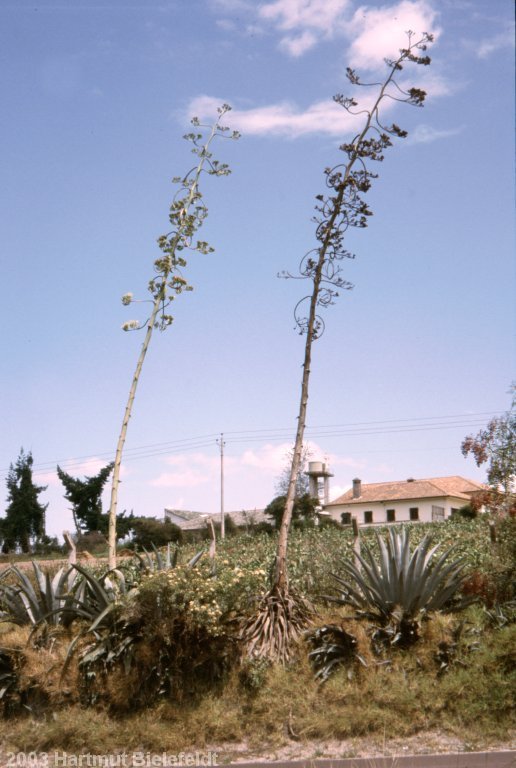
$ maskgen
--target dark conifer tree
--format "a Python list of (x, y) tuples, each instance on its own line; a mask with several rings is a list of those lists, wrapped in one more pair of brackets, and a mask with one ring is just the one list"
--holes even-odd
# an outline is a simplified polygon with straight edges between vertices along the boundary
[(76, 528), (78, 534), (96, 532), (106, 533), (108, 526), (107, 516), (102, 514), (102, 502), (101, 498), (104, 487), (113, 469), (114, 464), (110, 463), (99, 471), (97, 475), (81, 480), (70, 475), (57, 466), (57, 474), (65, 489), (65, 498), (72, 504), (71, 508)]
[(3, 551), (8, 552), (19, 547), (25, 554), (45, 536), (45, 514), (48, 505), (41, 504), (38, 497), (41, 492), (45, 491), (47, 486), (39, 486), (34, 484), (32, 474), (33, 458), (31, 452), (25, 454), (22, 447), (15, 465), (11, 464), (7, 479), (7, 486), (8, 490), (6, 516), (2, 521)]

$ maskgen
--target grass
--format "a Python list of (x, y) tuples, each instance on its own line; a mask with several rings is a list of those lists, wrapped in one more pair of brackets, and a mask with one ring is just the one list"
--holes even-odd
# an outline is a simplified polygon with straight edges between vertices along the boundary
[[(453, 664), (446, 674), (439, 676), (434, 654), (436, 638), (448, 636), (450, 625), (449, 619), (427, 624), (427, 631), (416, 651), (396, 651), (389, 655), (390, 664), (377, 666), (369, 655), (367, 668), (340, 669), (325, 685), (316, 684), (305, 653), (300, 653), (296, 662), (287, 667), (261, 665), (249, 685), (250, 671), (234, 670), (218, 692), (208, 694), (196, 701), (162, 701), (140, 713), (115, 717), (102, 710), (81, 708), (77, 703), (65, 704), (74, 697), (52, 689), (52, 673), (47, 659), (40, 659), (35, 667), (30, 658), (27, 673), (35, 682), (46, 678), (51, 701), (34, 714), (5, 721), (0, 744), (4, 751), (56, 751), (113, 753), (117, 751), (202, 749), (214, 744), (223, 744), (229, 756), (234, 745), (245, 742), (251, 750), (279, 748), (293, 739), (301, 743), (367, 737), (378, 740), (385, 732), (392, 738), (407, 738), (415, 734), (435, 730), (461, 737), (466, 733), (475, 734), (479, 744), (485, 745), (494, 740), (505, 740), (515, 724), (513, 692), (516, 684), (516, 629), (515, 625), (483, 632), (479, 646), (472, 646), (478, 634), (463, 635), (458, 652), (459, 663)], [(471, 608), (468, 617), (470, 629), (479, 630), (479, 612)], [(21, 630), (17, 629), (11, 640), (21, 643)], [(364, 638), (357, 637), (361, 646)]]

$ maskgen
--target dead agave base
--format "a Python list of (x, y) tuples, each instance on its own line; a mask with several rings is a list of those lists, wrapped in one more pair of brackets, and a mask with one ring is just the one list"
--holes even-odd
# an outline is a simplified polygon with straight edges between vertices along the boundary
[(288, 589), (282, 589), (276, 586), (271, 589), (259, 600), (255, 614), (245, 622), (240, 634), (240, 639), (243, 643), (245, 656), (257, 659), (266, 658), (271, 661), (285, 664), (291, 660), (295, 646), (302, 637), (305, 630), (312, 624), (315, 617), (315, 610), (311, 603), (304, 597)]

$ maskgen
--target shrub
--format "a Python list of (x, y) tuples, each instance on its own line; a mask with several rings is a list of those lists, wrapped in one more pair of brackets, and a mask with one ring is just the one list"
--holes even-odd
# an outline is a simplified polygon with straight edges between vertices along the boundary
[(162, 522), (155, 518), (137, 517), (132, 522), (132, 529), (134, 533), (134, 543), (142, 548), (151, 549), (153, 544), (157, 547), (165, 546), (172, 542), (180, 544), (182, 540), (182, 532), (179, 527), (168, 520)]
[(464, 505), (457, 510), (452, 513), (452, 516), (459, 517), (466, 519), (474, 519), (478, 517), (479, 511), (477, 507), (470, 503)]
[[(304, 528), (308, 526), (314, 525), (316, 512), (315, 511), (319, 504), (318, 499), (313, 498), (307, 493), (295, 498), (292, 516), (292, 523), (294, 528)], [(269, 516), (274, 522), (276, 529), (280, 528), (286, 501), (286, 496), (278, 496), (265, 508), (265, 515)]]
[(95, 531), (86, 533), (80, 534), (77, 539), (76, 546), (78, 552), (88, 552), (92, 554), (98, 554), (107, 551), (107, 539), (102, 533)]
[(157, 697), (167, 697), (177, 700), (195, 697), (203, 691), (220, 684), (238, 656), (235, 630), (239, 616), (247, 610), (251, 597), (265, 586), (265, 570), (257, 568), (245, 570), (238, 567), (231, 568), (228, 560), (219, 560), (215, 575), (212, 563), (208, 561), (196, 565), (198, 557), (188, 563), (164, 570), (155, 570), (143, 575), (141, 584), (119, 603), (117, 610), (110, 616), (111, 624), (107, 632), (97, 624), (94, 640), (84, 648), (79, 657), (82, 701), (91, 705), (102, 699), (114, 709), (123, 711), (154, 703)]

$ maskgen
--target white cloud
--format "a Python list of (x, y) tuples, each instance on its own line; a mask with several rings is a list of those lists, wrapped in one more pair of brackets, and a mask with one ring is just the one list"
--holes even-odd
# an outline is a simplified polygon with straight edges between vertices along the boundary
[(334, 501), (345, 493), (352, 486), (350, 484), (346, 486), (333, 485), (335, 486), (330, 486), (330, 493), (329, 495), (330, 501)]
[(395, 57), (406, 41), (405, 32), (410, 29), (420, 36), (423, 32), (432, 32), (437, 35), (439, 31), (436, 27), (437, 13), (428, 0), (401, 0), (397, 3), (381, 7), (361, 6), (353, 13), (352, 0), (277, 0), (260, 5), (256, 11), (261, 20), (270, 22), (281, 35), (279, 46), (291, 56), (299, 57), (319, 43), (337, 37), (348, 37), (351, 41), (351, 61), (353, 65), (368, 68), (376, 68), (382, 64), (384, 57)]
[[(172, 471), (165, 471), (150, 481), (150, 485), (154, 487), (184, 488), (189, 489), (212, 483), (215, 487), (219, 482), (220, 472), (220, 457), (212, 453), (208, 454), (200, 452), (168, 456), (164, 460), (165, 464), (172, 467)], [(226, 455), (224, 462), (224, 470), (226, 475), (231, 475), (238, 464), (238, 459)]]
[[(109, 462), (106, 458), (102, 459), (97, 457), (93, 457), (81, 462), (71, 459), (60, 463), (61, 469), (68, 474), (76, 478), (92, 477), (99, 473)], [(38, 484), (45, 484), (51, 486), (62, 486), (55, 470), (45, 471), (39, 471), (35, 470), (33, 474)], [(122, 464), (120, 473), (122, 477), (127, 477), (128, 471), (126, 467)], [(107, 483), (109, 486), (110, 479)]]
[(424, 32), (432, 33), (437, 37), (440, 31), (436, 26), (437, 13), (426, 0), (403, 0), (395, 5), (377, 8), (360, 7), (355, 13), (351, 22), (347, 28), (347, 34), (353, 38), (349, 53), (352, 66), (376, 70), (383, 62), (383, 58), (396, 58), (400, 49), (406, 45), (407, 39), (405, 33), (409, 30), (414, 31), (418, 40)]
[[(209, 483), (218, 488), (220, 477), (220, 456), (199, 452), (169, 456), (164, 459), (165, 464), (172, 467), (172, 471), (164, 471), (149, 482), (152, 487), (163, 487), (191, 489)], [(248, 449), (240, 454), (230, 454), (226, 451), (224, 459), (224, 470), (225, 476), (241, 479), (245, 473), (250, 477), (262, 476), (264, 478), (275, 480), (287, 463), (288, 454), (292, 447), (292, 442), (283, 442), (278, 444), (268, 443), (256, 449)], [(324, 460), (322, 450), (318, 444), (309, 441), (304, 444), (310, 449), (313, 459)], [(352, 460), (344, 458), (335, 458), (335, 463), (354, 466)]]
[[(252, 107), (245, 109), (233, 108), (230, 116), (232, 128), (248, 135), (256, 135), (283, 136), (289, 138), (296, 138), (311, 134), (324, 134), (341, 138), (354, 134), (363, 127), (363, 115), (352, 115), (341, 106), (331, 99), (313, 103), (303, 110), (294, 103), (286, 101), (259, 107)], [(415, 85), (427, 91), (429, 98), (435, 98), (449, 94), (452, 88), (443, 78), (425, 69), (417, 71), (418, 79), (399, 80), (400, 86), (409, 88)], [(187, 109), (187, 114), (196, 116), (203, 120), (212, 120), (218, 108), (226, 99), (204, 95), (193, 98)], [(363, 88), (356, 96), (359, 103), (357, 111), (371, 109), (377, 94), (374, 90)], [(383, 117), (396, 108), (397, 102), (391, 99), (386, 99), (382, 107)]]
[(282, 30), (291, 30), (312, 28), (330, 34), (334, 26), (350, 3), (350, 0), (276, 0), (259, 7), (258, 13), (263, 18), (275, 22), (278, 28)]
[(350, 4), (350, 0), (274, 0), (259, 7), (258, 14), (262, 20), (271, 22), (280, 32), (287, 32), (280, 39), (280, 47), (293, 57), (300, 56), (312, 48), (321, 40), (331, 38), (341, 29), (345, 12)]
[(318, 41), (316, 36), (311, 31), (304, 31), (303, 33), (297, 36), (284, 36), (280, 42), (280, 47), (286, 50), (292, 57), (298, 57), (302, 55), (317, 44)]
[(340, 456), (335, 454), (331, 454), (328, 458), (328, 462), (331, 469), (338, 466), (342, 466), (349, 467), (355, 469), (362, 469), (365, 465), (363, 461), (358, 461), (351, 457)]
[[(339, 137), (355, 131), (360, 127), (360, 118), (354, 117), (331, 99), (314, 103), (303, 111), (293, 103), (286, 102), (260, 107), (245, 109), (233, 109), (231, 115), (231, 127), (245, 134), (252, 135), (278, 135), (293, 138), (313, 133), (326, 134)], [(211, 119), (224, 99), (207, 96), (200, 96), (193, 99), (188, 107), (188, 114), (195, 115), (202, 119)], [(363, 94), (362, 108), (371, 105), (374, 95), (368, 91)], [(394, 102), (385, 104), (389, 110)]]
[(236, 30), (236, 26), (235, 22), (229, 19), (220, 19), (216, 21), (216, 25), (220, 28), (226, 31), (227, 31), (231, 32)]
[(241, 463), (245, 466), (251, 467), (260, 471), (275, 474), (279, 473), (285, 465), (287, 453), (292, 447), (292, 443), (283, 443), (278, 445), (267, 444), (256, 450), (249, 450), (245, 451), (241, 458)]
[(515, 40), (515, 33), (514, 24), (510, 24), (505, 30), (498, 34), (481, 42), (477, 50), (477, 56), (482, 59), (488, 58), (492, 54), (503, 48), (508, 47), (514, 48)]
[(168, 472), (162, 473), (157, 477), (150, 481), (150, 485), (154, 487), (179, 488), (194, 488), (207, 483), (214, 478), (208, 474), (196, 469), (182, 469), (176, 472)]
[(165, 464), (173, 468), (173, 470), (163, 472), (149, 482), (152, 487), (176, 488), (195, 488), (215, 481), (217, 464), (217, 456), (197, 452), (196, 453), (175, 455), (169, 456), (164, 459)]
[(169, 456), (165, 458), (165, 462), (170, 466), (185, 469), (196, 465), (208, 472), (214, 471), (219, 465), (219, 460), (214, 454), (206, 454), (202, 452), (194, 452), (194, 453), (174, 455)]
[(55, 471), (44, 472), (34, 471), (33, 476), (34, 480), (38, 485), (55, 486), (62, 485)]
[(441, 130), (436, 129), (429, 125), (421, 124), (408, 135), (407, 143), (414, 144), (427, 143), (457, 135), (462, 132), (463, 128), (461, 127), (453, 129)]

